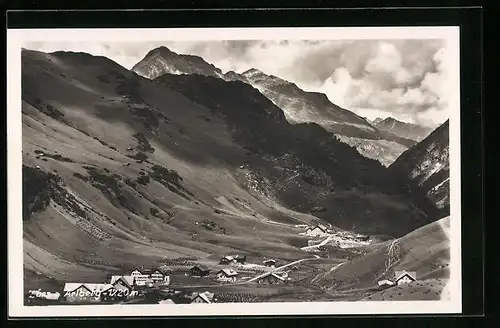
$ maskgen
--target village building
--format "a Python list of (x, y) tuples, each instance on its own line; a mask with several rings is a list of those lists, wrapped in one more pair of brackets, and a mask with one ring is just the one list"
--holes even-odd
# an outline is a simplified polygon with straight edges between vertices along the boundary
[(130, 276), (134, 278), (135, 285), (140, 286), (150, 286), (153, 284), (160, 284), (167, 285), (170, 283), (170, 279), (171, 269), (166, 266), (163, 266), (158, 268), (142, 268), (144, 267), (134, 269), (130, 272)]
[(235, 262), (235, 259), (231, 256), (225, 256), (223, 257), (222, 257), (219, 263), (219, 264), (223, 265), (227, 265)]
[(209, 275), (209, 269), (204, 266), (200, 265), (196, 265), (190, 269), (191, 275), (191, 276), (196, 277), (205, 277)]
[(268, 259), (268, 260), (263, 261), (264, 265), (268, 267), (274, 267), (276, 264), (276, 260), (272, 259)]
[(275, 273), (271, 273), (271, 272), (259, 278), (257, 281), (260, 284), (280, 284), (285, 282), (286, 280), (287, 279)]
[(357, 236), (356, 234), (356, 239), (359, 241), (367, 241), (371, 238), (369, 236), (358, 234)]
[(386, 279), (378, 281), (378, 286), (381, 288), (387, 288), (393, 286), (395, 283), (393, 281)]
[(177, 304), (171, 299), (167, 299), (165, 300), (161, 300), (157, 303), (160, 304)]
[(242, 264), (246, 263), (246, 261), (247, 257), (243, 255), (236, 255), (234, 258), (236, 262)]
[(171, 269), (165, 266), (162, 267), (153, 269), (151, 272), (150, 277), (153, 282), (157, 284), (161, 284), (166, 285), (170, 284), (170, 281)]
[(310, 227), (306, 229), (305, 234), (307, 236), (315, 237), (324, 236), (328, 234), (328, 228), (325, 226), (321, 224), (319, 224), (314, 227)]
[(199, 293), (194, 296), (191, 301), (191, 304), (204, 303), (208, 304), (212, 303), (212, 302), (214, 295), (213, 293), (205, 292), (203, 293)]
[(235, 270), (228, 268), (226, 268), (219, 271), (216, 276), (217, 280), (227, 282), (235, 282), (237, 278), (238, 274)]
[(116, 290), (120, 290), (127, 294), (130, 294), (133, 289), (133, 287), (135, 283), (135, 277), (131, 276), (112, 276), (110, 282), (110, 283)]
[(143, 269), (144, 268), (138, 269), (140, 268), (136, 268), (131, 271), (130, 276), (134, 277), (135, 285), (140, 286), (146, 286), (149, 281), (151, 280), (150, 278), (150, 274)]
[(394, 282), (398, 285), (399, 285), (416, 281), (416, 272), (398, 271), (395, 272), (395, 277)]

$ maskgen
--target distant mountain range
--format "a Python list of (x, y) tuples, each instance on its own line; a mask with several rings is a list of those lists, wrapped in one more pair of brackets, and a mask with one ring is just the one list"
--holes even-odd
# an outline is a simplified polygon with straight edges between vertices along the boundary
[(402, 138), (411, 139), (416, 141), (420, 141), (429, 135), (434, 129), (425, 127), (415, 124), (402, 122), (395, 119), (396, 118), (388, 117), (386, 119), (382, 119), (378, 118), (373, 121), (374, 126), (378, 129), (398, 136)]
[(355, 147), (362, 155), (379, 161), (386, 166), (390, 165), (403, 151), (417, 142), (411, 138), (407, 138), (373, 126), (365, 119), (350, 111), (342, 108), (329, 101), (325, 94), (314, 92), (306, 92), (293, 83), (272, 75), (268, 75), (258, 69), (252, 68), (241, 74), (231, 71), (224, 73), (218, 68), (197, 56), (178, 54), (165, 47), (160, 47), (151, 51), (138, 63), (132, 69), (136, 73), (149, 79), (153, 79), (165, 73), (174, 74), (197, 74), (208, 76), (217, 77), (227, 81), (240, 81), (250, 84), (283, 110), (286, 118), (290, 123), (298, 123), (313, 122), (318, 124), (328, 131), (338, 136), (341, 141)]

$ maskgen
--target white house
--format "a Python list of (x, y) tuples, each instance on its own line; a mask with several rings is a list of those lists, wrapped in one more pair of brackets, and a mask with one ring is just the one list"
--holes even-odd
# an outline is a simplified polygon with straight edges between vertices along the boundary
[(132, 286), (133, 286), (135, 281), (135, 277), (133, 276), (126, 276), (114, 275), (111, 277), (110, 284), (112, 284), (112, 285), (119, 280), (123, 280), (127, 285)]
[(171, 269), (165, 266), (164, 267), (156, 268), (152, 270), (151, 271), (150, 277), (153, 281), (153, 282), (161, 284), (166, 285), (170, 284), (170, 279)]
[(217, 273), (217, 280), (227, 282), (232, 282), (236, 281), (236, 280), (238, 273), (234, 270), (230, 268), (226, 268), (221, 270)]
[(191, 301), (192, 304), (201, 303), (208, 303), (208, 304), (212, 303), (212, 302), (214, 295), (213, 293), (210, 293), (207, 291), (203, 293), (198, 293)]
[(140, 286), (155, 284), (159, 284), (168, 285), (170, 282), (170, 277), (171, 269), (163, 265), (162, 267), (150, 269), (151, 268), (136, 268), (131, 271), (130, 276), (134, 278), (135, 285)]
[(230, 264), (235, 262), (235, 258), (232, 256), (227, 255), (223, 257), (220, 260), (219, 264), (225, 265)]
[(318, 225), (314, 227), (310, 227), (305, 231), (305, 235), (308, 236), (316, 236), (314, 237), (320, 236), (324, 236), (328, 235), (328, 230), (325, 226), (321, 225)]
[(398, 271), (396, 271), (395, 274), (395, 280), (394, 282), (398, 285), (399, 285), (416, 281), (416, 272)]
[(148, 274), (143, 273), (140, 269), (136, 268), (129, 274), (134, 278), (135, 285), (140, 286), (145, 286), (148, 282), (150, 280), (150, 275)]
[(264, 261), (263, 260), (264, 265), (268, 267), (275, 267), (276, 263), (276, 260), (272, 259), (268, 259)]
[(381, 287), (389, 287), (394, 285), (395, 283), (390, 280), (386, 279), (378, 281), (378, 286)]

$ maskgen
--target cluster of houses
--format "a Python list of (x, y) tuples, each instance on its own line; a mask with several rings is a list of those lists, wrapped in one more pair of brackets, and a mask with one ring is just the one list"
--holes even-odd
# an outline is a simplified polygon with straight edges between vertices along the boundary
[[(217, 281), (224, 282), (233, 283), (237, 280), (239, 273), (235, 269), (234, 264), (246, 264), (246, 256), (237, 255), (235, 256), (226, 255), (220, 259), (219, 264), (223, 265), (227, 265), (227, 267), (220, 270), (215, 274), (215, 278)], [(267, 284), (284, 282), (287, 278), (283, 275), (279, 275), (270, 271), (269, 273), (262, 275), (257, 281), (258, 283)], [(205, 277), (209, 277), (211, 271), (206, 267), (202, 265), (195, 265), (190, 269), (190, 273), (192, 277), (196, 277), (200, 278)], [(263, 265), (270, 268), (274, 268), (277, 262), (273, 259), (267, 259), (263, 261)]]
[(246, 256), (238, 255), (232, 256), (228, 255), (221, 258), (219, 264), (226, 265), (232, 264), (235, 263), (245, 264), (246, 262)]
[(416, 281), (416, 272), (410, 272), (406, 271), (402, 270), (404, 271), (395, 271), (394, 278), (393, 280), (386, 279), (378, 281), (378, 284), (380, 288), (388, 288), (396, 285), (400, 285), (413, 282), (414, 281)]
[(306, 236), (313, 237), (320, 237), (327, 236), (331, 233), (333, 232), (331, 227), (323, 224), (318, 224), (315, 226), (310, 226), (306, 229), (304, 233)]
[(304, 235), (310, 237), (327, 237), (333, 234), (340, 236), (346, 239), (349, 239), (357, 241), (368, 241), (371, 237), (361, 234), (353, 235), (347, 232), (341, 231), (336, 232), (332, 226), (328, 224), (321, 224), (321, 223), (314, 226), (308, 226), (303, 234)]
[[(215, 275), (215, 279), (221, 282), (236, 282), (237, 278), (239, 274), (235, 269), (234, 264), (246, 264), (246, 256), (238, 255), (233, 256), (231, 255), (226, 255), (221, 258), (219, 262), (220, 265), (227, 265), (227, 267), (218, 271)], [(208, 277), (210, 274), (210, 270), (206, 267), (202, 265), (195, 265), (190, 269), (190, 273), (192, 277)], [(275, 267), (277, 261), (273, 259), (268, 259), (263, 261), (263, 264), (267, 267)]]
[[(28, 297), (34, 299), (61, 300), (67, 303), (88, 303), (109, 302), (126, 301), (146, 292), (150, 288), (169, 286), (172, 271), (167, 265), (155, 268), (146, 268), (142, 267), (132, 269), (124, 275), (113, 275), (106, 283), (95, 283), (73, 282), (65, 283), (62, 293), (56, 292), (57, 293), (44, 292), (40, 290), (29, 290)], [(215, 273), (215, 279), (220, 282), (235, 283), (239, 275), (236, 264), (246, 264), (246, 256), (237, 255), (233, 256), (227, 255), (220, 259), (219, 264), (227, 266)], [(256, 281), (261, 284), (271, 284), (282, 283), (288, 280), (286, 273), (278, 274), (273, 270), (260, 276)], [(206, 292), (204, 293), (193, 293), (186, 302), (188, 303), (209, 303), (213, 302), (213, 294)], [(196, 264), (188, 270), (192, 277), (202, 278), (210, 276), (210, 269), (200, 264)], [(276, 260), (272, 259), (267, 259), (263, 261), (263, 266), (271, 268), (275, 268), (276, 264)], [(171, 300), (165, 300), (165, 302), (174, 302)]]
[(109, 302), (120, 301), (128, 299), (138, 295), (139, 290), (150, 287), (159, 286), (166, 286), (170, 284), (170, 279), (171, 269), (165, 266), (151, 269), (142, 267), (131, 270), (128, 275), (113, 275), (108, 283), (66, 283), (63, 290), (63, 297), (66, 302), (74, 303), (79, 302)]

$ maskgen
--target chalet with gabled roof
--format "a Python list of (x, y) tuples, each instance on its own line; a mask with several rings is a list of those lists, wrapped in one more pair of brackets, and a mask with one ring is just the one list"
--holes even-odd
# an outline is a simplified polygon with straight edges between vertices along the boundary
[(209, 293), (207, 290), (207, 292), (195, 294), (190, 303), (192, 304), (203, 303), (209, 304), (212, 303), (214, 295), (213, 293)]
[(63, 294), (65, 302), (74, 303), (100, 302), (101, 293), (112, 287), (112, 284), (94, 283), (66, 283), (63, 290), (64, 294)]
[(272, 259), (268, 259), (264, 261), (263, 260), (264, 265), (270, 267), (274, 267), (276, 264), (276, 260)]
[(416, 281), (416, 272), (410, 272), (406, 271), (402, 270), (404, 271), (395, 271), (395, 278), (394, 280), (395, 284), (399, 285), (407, 283), (412, 283), (410, 282)]
[(209, 275), (209, 270), (207, 267), (200, 265), (195, 265), (190, 269), (191, 275), (191, 276), (196, 277), (205, 277)]
[(112, 276), (110, 282), (111, 285), (117, 290), (128, 295), (131, 294), (132, 290), (134, 289), (134, 285), (136, 285), (135, 281), (135, 277), (131, 276)]
[(219, 271), (216, 276), (217, 278), (217, 280), (227, 282), (232, 282), (236, 281), (238, 274), (236, 271), (230, 268), (226, 268)]
[(323, 236), (328, 234), (328, 229), (329, 228), (322, 224), (315, 225), (317, 226), (307, 228), (305, 232), (305, 235), (310, 236)]
[(273, 272), (269, 272), (268, 274), (264, 275), (257, 280), (258, 283), (261, 284), (281, 284), (285, 282), (286, 280), (287, 279)]
[(131, 271), (130, 276), (134, 278), (135, 285), (140, 286), (148, 285), (153, 284), (170, 284), (170, 279), (171, 269), (167, 266), (162, 266), (155, 268), (145, 268), (143, 267), (139, 268), (135, 268)]
[(227, 256), (229, 255), (222, 257), (219, 263), (219, 264), (223, 265), (227, 265), (235, 262), (235, 260), (233, 256)]
[(151, 269), (150, 277), (154, 284), (155, 283), (168, 284), (170, 283), (170, 279), (171, 269), (165, 266), (157, 268)]

